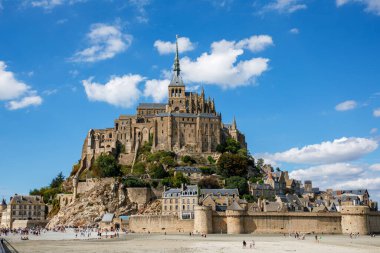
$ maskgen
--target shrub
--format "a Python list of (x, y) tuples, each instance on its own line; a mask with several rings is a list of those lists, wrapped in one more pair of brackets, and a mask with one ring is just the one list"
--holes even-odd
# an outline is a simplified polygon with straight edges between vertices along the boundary
[(220, 157), (218, 161), (218, 174), (219, 174), (225, 177), (237, 176), (241, 176), (245, 177), (247, 174), (248, 159), (247, 157), (236, 154), (227, 153), (223, 153)]
[(142, 180), (138, 178), (132, 177), (127, 177), (122, 180), (123, 184), (127, 187), (149, 187), (150, 185), (149, 183)]
[(115, 177), (120, 175), (121, 174), (120, 167), (117, 161), (114, 156), (105, 154), (102, 154), (96, 159), (93, 170), (98, 177)]
[(194, 164), (197, 162), (190, 156), (186, 155), (181, 158), (182, 162), (186, 163), (187, 164), (191, 164), (189, 165)]
[(215, 162), (215, 158), (214, 160), (211, 156), (208, 156), (207, 159), (210, 165), (211, 164), (215, 164), (216, 160)]
[(136, 175), (142, 175), (146, 173), (145, 168), (146, 164), (145, 166), (145, 163), (141, 162), (138, 162), (134, 164), (133, 169), (133, 174)]
[(168, 174), (160, 163), (155, 163), (157, 164), (151, 164), (149, 167), (149, 174), (151, 178), (156, 179), (160, 179), (164, 178), (168, 176)]
[(199, 179), (198, 185), (200, 188), (211, 189), (219, 189), (220, 187), (218, 180), (214, 177), (210, 176), (209, 177), (205, 177), (200, 180)]
[(229, 188), (230, 189), (236, 188), (239, 190), (239, 194), (241, 195), (248, 194), (248, 185), (246, 179), (242, 177), (237, 176), (233, 176), (231, 177), (226, 179), (226, 184), (225, 188)]

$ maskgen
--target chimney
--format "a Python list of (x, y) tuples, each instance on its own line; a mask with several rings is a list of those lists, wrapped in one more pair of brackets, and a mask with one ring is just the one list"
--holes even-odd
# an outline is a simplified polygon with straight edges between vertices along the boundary
[(185, 187), (184, 188), (184, 183), (181, 183), (181, 191), (184, 191)]

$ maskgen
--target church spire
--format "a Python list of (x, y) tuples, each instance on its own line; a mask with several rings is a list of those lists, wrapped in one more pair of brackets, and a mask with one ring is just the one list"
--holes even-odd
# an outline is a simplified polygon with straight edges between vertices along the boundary
[(181, 75), (180, 74), (180, 65), (179, 60), (178, 45), (178, 35), (176, 35), (176, 53), (174, 65), (174, 71), (177, 76)]
[(236, 120), (234, 115), (232, 126), (232, 129), (237, 129)]

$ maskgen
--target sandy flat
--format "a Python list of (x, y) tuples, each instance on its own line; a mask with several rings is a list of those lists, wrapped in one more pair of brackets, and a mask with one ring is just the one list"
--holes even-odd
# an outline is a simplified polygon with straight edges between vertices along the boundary
[[(356, 239), (351, 239), (345, 235), (323, 235), (319, 244), (317, 243), (312, 235), (307, 236), (305, 240), (300, 240), (293, 238), (276, 235), (209, 235), (205, 238), (198, 236), (181, 235), (137, 234), (122, 235), (117, 239), (91, 239), (89, 240), (71, 239), (76, 236), (70, 233), (62, 235), (62, 233), (50, 233), (39, 237), (30, 236), (30, 241), (23, 241), (19, 240), (18, 236), (10, 236), (7, 238), (15, 249), (20, 253), (29, 252), (52, 252), (56, 253), (71, 252), (85, 253), (94, 252), (114, 253), (119, 252), (160, 252), (164, 253), (179, 252), (192, 252), (196, 253), (211, 252), (224, 252), (229, 253), (253, 251), (254, 252), (291, 252), (324, 253), (328, 251), (336, 253), (366, 252), (376, 253), (380, 253), (380, 236), (375, 238), (367, 236), (362, 236)], [(241, 244), (244, 239), (247, 243), (247, 248), (243, 249)], [(249, 246), (253, 239), (255, 242), (255, 246), (252, 250)]]

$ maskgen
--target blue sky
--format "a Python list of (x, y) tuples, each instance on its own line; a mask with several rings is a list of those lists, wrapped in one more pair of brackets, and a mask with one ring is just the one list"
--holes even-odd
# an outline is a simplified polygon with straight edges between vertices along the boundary
[(32, 188), (47, 185), (60, 170), (67, 176), (73, 164), (78, 160), (85, 135), (90, 128), (112, 127), (114, 119), (121, 114), (133, 114), (139, 102), (166, 101), (166, 87), (173, 62), (173, 47), (176, 33), (180, 36), (180, 50), (182, 74), (189, 89), (198, 90), (204, 85), (206, 94), (215, 98), (216, 109), (222, 113), (224, 122), (230, 122), (235, 115), (238, 126), (245, 134), (251, 153), (287, 170), (292, 171), (291, 175), (299, 179), (311, 179), (322, 188), (368, 188), (373, 198), (380, 201), (380, 153), (378, 148), (380, 119), (380, 0), (318, 0), (223, 1), (201, 0), (197, 1), (49, 0), (0, 0), (0, 162), (0, 196), (8, 197), (14, 193), (25, 194)]

